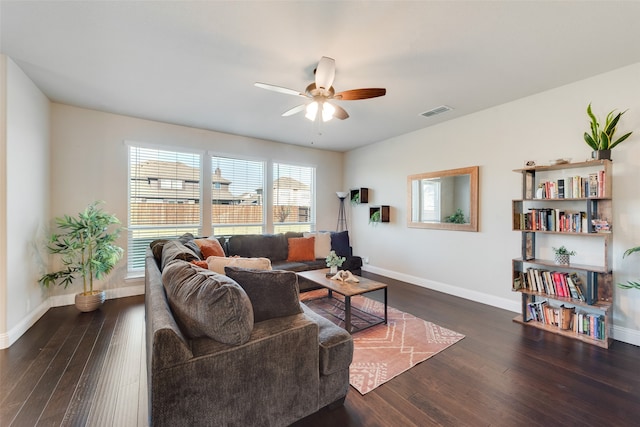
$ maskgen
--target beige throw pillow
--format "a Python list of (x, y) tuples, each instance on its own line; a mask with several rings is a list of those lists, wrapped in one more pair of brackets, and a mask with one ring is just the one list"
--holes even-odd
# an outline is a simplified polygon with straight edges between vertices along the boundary
[(244, 268), (260, 270), (272, 270), (271, 261), (267, 258), (254, 258), (232, 257), (227, 257), (211, 256), (207, 258), (208, 269), (220, 274), (225, 274), (225, 266), (228, 266)]
[(303, 237), (315, 237), (315, 243), (314, 250), (316, 259), (325, 259), (331, 250), (331, 237), (330, 232), (314, 232), (312, 233), (308, 232), (303, 233)]

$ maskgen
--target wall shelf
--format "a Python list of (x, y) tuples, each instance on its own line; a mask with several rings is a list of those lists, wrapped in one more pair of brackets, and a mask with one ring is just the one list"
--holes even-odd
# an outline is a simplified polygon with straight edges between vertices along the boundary
[[(352, 204), (367, 204), (369, 201), (369, 190), (368, 188), (360, 187), (362, 188), (358, 188), (350, 189), (350, 200)], [(357, 201), (353, 201), (355, 197), (357, 197)]]
[[(390, 222), (390, 206), (386, 205), (382, 205), (378, 206), (371, 206), (369, 209), (369, 216), (370, 222), (378, 222), (386, 223)], [(379, 220), (373, 221), (371, 219), (371, 218), (376, 212), (380, 212)]]

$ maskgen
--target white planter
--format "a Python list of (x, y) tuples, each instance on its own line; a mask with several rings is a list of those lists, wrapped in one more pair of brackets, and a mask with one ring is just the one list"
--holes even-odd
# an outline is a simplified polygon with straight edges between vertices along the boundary
[(94, 290), (94, 291), (86, 294), (82, 293), (75, 294), (75, 305), (78, 310), (82, 312), (90, 312), (100, 308), (106, 299), (106, 295), (105, 291), (98, 290)]

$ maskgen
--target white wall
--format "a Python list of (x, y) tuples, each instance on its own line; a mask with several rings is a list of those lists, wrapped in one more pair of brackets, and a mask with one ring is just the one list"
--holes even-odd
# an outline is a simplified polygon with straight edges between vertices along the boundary
[[(595, 111), (602, 116), (612, 109), (629, 109), (619, 124), (619, 132), (634, 131), (634, 136), (613, 150), (613, 260), (614, 282), (640, 278), (640, 259), (637, 254), (623, 260), (622, 255), (626, 248), (640, 245), (640, 82), (640, 63), (395, 138), (347, 153), (345, 159), (345, 182), (347, 187), (369, 187), (371, 204), (391, 204), (391, 223), (369, 227), (367, 205), (352, 207), (350, 224), (355, 253), (370, 258), (369, 270), (417, 284), (515, 311), (519, 310), (519, 295), (511, 291), (511, 259), (519, 256), (520, 234), (511, 230), (511, 200), (520, 198), (520, 176), (511, 170), (523, 167), (526, 160), (533, 160), (538, 164), (547, 164), (552, 159), (569, 157), (574, 161), (585, 161), (591, 154), (582, 136), (588, 128), (586, 108), (591, 101)], [(479, 228), (478, 233), (406, 228), (406, 178), (411, 174), (463, 167), (480, 165)], [(616, 339), (640, 345), (640, 291), (614, 289), (614, 335)], [(574, 247), (580, 257), (582, 247)]]
[(46, 227), (49, 215), (49, 156), (50, 102), (11, 59), (3, 56), (2, 64), (5, 87), (4, 95), (6, 128), (3, 172), (6, 188), (2, 193), (3, 200), (0, 204), (3, 210), (5, 229), (0, 237), (5, 252), (0, 253), (5, 263), (4, 275), (0, 281), (0, 294), (4, 294), (4, 299), (0, 299), (5, 322), (0, 324), (0, 348), (7, 347), (34, 323), (47, 309), (47, 292), (39, 286), (37, 279), (45, 271), (46, 255), (39, 249), (46, 240)]
[[(105, 210), (114, 213), (125, 225), (127, 218), (127, 148), (123, 141), (133, 141), (173, 148), (193, 149), (266, 160), (313, 166), (317, 167), (316, 186), (317, 225), (319, 229), (335, 229), (338, 210), (338, 199), (335, 192), (342, 189), (343, 153), (332, 152), (174, 125), (95, 111), (54, 103), (52, 107), (52, 194), (51, 201), (52, 217), (78, 212), (93, 200), (105, 200)], [(107, 279), (107, 283), (98, 283), (98, 288), (108, 290), (108, 296), (120, 296), (139, 292), (142, 285), (142, 280), (126, 280), (126, 253), (119, 265)], [(66, 297), (56, 298), (56, 303), (71, 303), (70, 296), (78, 290), (57, 288), (52, 292)], [(118, 243), (126, 249), (126, 236), (124, 232)], [(128, 287), (137, 288), (129, 291), (122, 289)]]

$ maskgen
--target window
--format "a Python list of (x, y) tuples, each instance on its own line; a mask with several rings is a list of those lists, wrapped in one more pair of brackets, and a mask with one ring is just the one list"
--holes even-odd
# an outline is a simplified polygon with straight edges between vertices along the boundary
[(313, 202), (315, 195), (315, 168), (283, 164), (279, 163), (273, 163), (273, 204), (274, 232), (278, 233), (289, 231), (311, 231), (315, 229), (315, 213)]
[(211, 160), (212, 194), (212, 225), (214, 234), (218, 236), (236, 234), (262, 234), (265, 228), (264, 191), (264, 185), (265, 167), (264, 162), (213, 156)]
[(161, 238), (176, 238), (187, 232), (197, 236), (202, 233), (200, 204), (201, 194), (200, 175), (202, 156), (196, 153), (178, 152), (130, 146), (129, 151), (129, 194), (128, 231), (128, 270), (131, 272), (144, 270), (145, 251), (151, 241)]
[(429, 180), (423, 180), (423, 191), (422, 196), (423, 202), (422, 221), (437, 222), (441, 221), (440, 203), (441, 185), (440, 179), (431, 179)]

